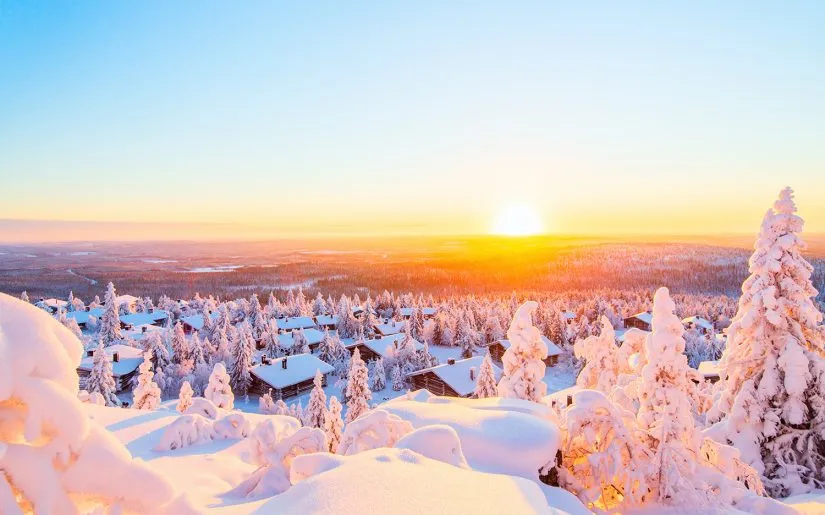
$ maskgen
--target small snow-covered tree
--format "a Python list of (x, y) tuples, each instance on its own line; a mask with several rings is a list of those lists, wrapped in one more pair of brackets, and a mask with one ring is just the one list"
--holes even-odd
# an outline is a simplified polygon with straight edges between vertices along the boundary
[(297, 329), (292, 332), (293, 345), (292, 348), (292, 354), (310, 354), (310, 349), (308, 341), (302, 329)]
[(711, 421), (722, 420), (715, 432), (723, 442), (739, 447), (744, 459), (761, 474), (767, 490), (773, 496), (783, 497), (821, 487), (825, 482), (825, 456), (821, 451), (825, 446), (825, 328), (822, 323), (823, 316), (814, 302), (817, 292), (811, 281), (812, 268), (802, 255), (805, 245), (800, 236), (804, 222), (797, 214), (792, 189), (786, 188), (765, 215), (749, 264), (750, 276), (744, 281), (737, 311), (728, 330), (727, 346), (721, 360), (720, 396), (708, 416)]
[(275, 414), (277, 415), (290, 416), (289, 408), (283, 400), (279, 398), (275, 403)]
[(116, 395), (116, 383), (112, 373), (112, 365), (101, 341), (98, 346), (93, 355), (93, 367), (88, 378), (86, 385), (86, 390), (90, 393), (99, 393), (104, 400), (107, 406), (119, 406), (120, 403)]
[(281, 347), (279, 329), (277, 323), (277, 319), (271, 319), (262, 335), (263, 346), (265, 354), (271, 358), (277, 358), (284, 355), (284, 349)]
[(177, 411), (181, 413), (185, 413), (188, 408), (192, 405), (193, 390), (188, 380), (183, 382), (180, 389), (179, 395), (179, 399), (176, 407)]
[(311, 392), (309, 402), (304, 414), (304, 425), (311, 427), (324, 428), (324, 422), (327, 409), (326, 406), (326, 395), (323, 389), (323, 377), (319, 369), (317, 370), (314, 380), (314, 386)]
[(404, 382), (403, 377), (400, 366), (397, 364), (393, 366), (391, 375), (392, 387), (393, 391), (400, 391), (404, 389)]
[(383, 358), (373, 361), (372, 370), (370, 376), (370, 389), (374, 392), (380, 391), (386, 389), (386, 375)]
[(214, 367), (209, 379), (208, 384), (204, 392), (204, 397), (212, 402), (215, 406), (225, 409), (232, 409), (234, 404), (234, 395), (230, 383), (231, 381), (224, 364), (219, 361)]
[(506, 350), (502, 358), (504, 370), (498, 386), (498, 392), (501, 397), (510, 398), (516, 398), (538, 402), (546, 393), (546, 385), (543, 380), (546, 367), (543, 361), (547, 355), (547, 348), (541, 338), (540, 332), (532, 325), (531, 315), (536, 309), (538, 305), (535, 301), (528, 301), (521, 305), (515, 313), (507, 334), (510, 344), (510, 348)]
[(185, 336), (182, 324), (178, 321), (173, 328), (171, 337), (172, 361), (179, 364), (191, 359), (191, 348)]
[(22, 302), (30, 303), (30, 300), (26, 290), (25, 290), (21, 292), (20, 296), (20, 300), (24, 301)]
[(99, 335), (105, 346), (109, 346), (118, 341), (122, 338), (121, 327), (117, 303), (117, 298), (113, 282), (108, 282), (105, 298), (105, 309), (100, 321)]
[(346, 421), (348, 423), (357, 418), (362, 414), (369, 410), (369, 402), (372, 397), (369, 385), (368, 370), (366, 365), (361, 358), (359, 349), (356, 348), (351, 360), (346, 392), (347, 398), (347, 408), (348, 406)]
[(582, 340), (577, 340), (573, 347), (576, 358), (586, 361), (576, 380), (576, 384), (579, 388), (588, 389), (595, 389), (608, 394), (616, 384), (619, 371), (619, 350), (615, 342), (615, 331), (608, 317), (602, 316), (601, 321), (602, 326), (600, 335), (592, 335)]
[(497, 397), (497, 387), (495, 373), (489, 351), (483, 359), (478, 376), (474, 392), (474, 398), (482, 398)]
[(246, 395), (252, 382), (251, 373), (250, 374), (252, 356), (254, 351), (254, 341), (247, 327), (242, 327), (239, 333), (233, 352), (233, 362), (231, 371), (232, 387), (234, 391), (241, 395)]
[(324, 424), (323, 428), (326, 434), (329, 447), (329, 452), (336, 453), (341, 440), (344, 426), (342, 415), (342, 406), (336, 396), (331, 396), (329, 402), (329, 408), (325, 413)]
[(144, 353), (144, 359), (139, 368), (138, 384), (133, 393), (133, 408), (144, 410), (154, 410), (160, 405), (161, 397), (161, 392), (159, 387), (153, 380), (154, 374), (152, 370), (151, 353)]
[(410, 422), (402, 419), (396, 415), (379, 408), (347, 423), (337, 453), (344, 455), (350, 455), (381, 447), (392, 447), (399, 439), (413, 431), (413, 427)]
[(272, 414), (276, 414), (276, 406), (273, 400), (272, 395), (272, 391), (270, 388), (268, 392), (267, 392), (259, 398), (259, 413), (268, 415)]

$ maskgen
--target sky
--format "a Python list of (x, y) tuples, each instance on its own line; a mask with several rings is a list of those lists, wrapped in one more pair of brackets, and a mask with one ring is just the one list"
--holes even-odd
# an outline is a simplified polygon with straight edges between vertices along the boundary
[(653, 2), (451, 1), (381, 2), (45, 1), (1, 0), (0, 13), (0, 219), (8, 230), (49, 238), (64, 225), (150, 227), (149, 234), (209, 234), (211, 226), (244, 234), (470, 234), (487, 232), (504, 208), (516, 204), (534, 210), (548, 233), (639, 234), (756, 233), (763, 214), (783, 186), (793, 186), (808, 231), (825, 232), (825, 12), (824, 2)]

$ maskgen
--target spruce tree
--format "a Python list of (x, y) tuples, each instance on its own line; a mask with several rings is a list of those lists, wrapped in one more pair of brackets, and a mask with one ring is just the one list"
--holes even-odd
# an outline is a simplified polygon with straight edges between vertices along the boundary
[(152, 370), (151, 354), (147, 352), (142, 363), (139, 368), (138, 385), (134, 390), (133, 395), (133, 408), (145, 410), (154, 410), (160, 405), (161, 397), (161, 392), (159, 387), (153, 380), (154, 374)]
[(526, 301), (516, 312), (507, 333), (507, 337), (510, 342), (510, 348), (506, 350), (502, 358), (504, 369), (498, 388), (499, 396), (507, 398), (515, 398), (540, 402), (541, 398), (545, 395), (547, 386), (543, 381), (546, 366), (543, 361), (547, 354), (547, 348), (541, 338), (540, 332), (532, 325), (531, 315), (539, 305), (534, 301)]
[(370, 378), (370, 387), (373, 392), (384, 390), (386, 387), (386, 375), (383, 358), (379, 358), (373, 362)]
[(105, 346), (108, 346), (118, 342), (122, 338), (120, 321), (115, 290), (113, 283), (109, 281), (105, 296), (105, 309), (100, 321), (100, 337)]
[(329, 408), (325, 413), (324, 426), (324, 430), (326, 434), (329, 447), (329, 452), (336, 453), (342, 437), (344, 424), (342, 417), (342, 406), (336, 396), (331, 396), (329, 403)]
[(108, 355), (106, 353), (102, 342), (100, 342), (93, 355), (93, 366), (86, 385), (86, 390), (90, 393), (99, 393), (103, 398), (107, 406), (119, 406), (120, 403), (116, 395), (116, 383), (112, 371), (112, 365)]
[(304, 424), (309, 427), (324, 428), (324, 421), (327, 409), (326, 406), (326, 395), (323, 389), (323, 378), (320, 370), (318, 370), (313, 381), (314, 386), (311, 392), (308, 405), (304, 415)]
[(356, 348), (351, 360), (349, 374), (347, 384), (347, 410), (346, 423), (350, 422), (369, 410), (369, 402), (372, 397), (369, 385), (368, 369), (366, 365), (360, 357), (360, 351)]
[(185, 413), (188, 408), (192, 405), (193, 391), (189, 381), (184, 380), (182, 384), (180, 389), (178, 402), (176, 407), (178, 412)]
[(251, 374), (250, 372), (252, 356), (254, 352), (254, 341), (248, 327), (241, 327), (235, 347), (233, 349), (233, 364), (231, 370), (231, 382), (233, 391), (240, 395), (246, 395), (252, 382)]
[(392, 378), (391, 376), (392, 383), (392, 387), (393, 391), (400, 391), (404, 389), (404, 383), (401, 368), (397, 363), (392, 370)]
[(474, 393), (474, 398), (482, 398), (497, 397), (497, 387), (495, 374), (489, 352), (486, 353), (479, 371)]

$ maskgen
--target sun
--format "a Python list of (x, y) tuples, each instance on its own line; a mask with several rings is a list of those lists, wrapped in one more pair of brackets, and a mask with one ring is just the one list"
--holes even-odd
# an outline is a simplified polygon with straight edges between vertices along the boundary
[(542, 223), (535, 209), (530, 206), (522, 204), (514, 204), (506, 207), (500, 211), (496, 217), (491, 230), (492, 234), (508, 236), (528, 236), (540, 234), (543, 230)]

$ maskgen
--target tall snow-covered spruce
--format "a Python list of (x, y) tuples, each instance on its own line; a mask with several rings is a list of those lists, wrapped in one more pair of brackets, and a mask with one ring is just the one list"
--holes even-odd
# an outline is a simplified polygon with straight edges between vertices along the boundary
[(346, 423), (350, 422), (369, 410), (369, 402), (372, 397), (369, 385), (368, 370), (366, 365), (360, 356), (360, 351), (356, 348), (351, 360), (346, 392), (347, 398), (347, 408)]
[(105, 295), (105, 309), (100, 321), (100, 337), (105, 346), (112, 345), (122, 338), (120, 321), (115, 290), (113, 283), (109, 281)]
[(139, 368), (138, 384), (133, 393), (133, 407), (136, 409), (155, 410), (159, 405), (161, 400), (161, 394), (160, 389), (153, 379), (154, 374), (152, 368), (151, 353), (148, 352), (144, 354), (144, 359)]
[(484, 357), (478, 374), (478, 378), (474, 392), (474, 396), (477, 398), (487, 398), (497, 396), (497, 387), (495, 374), (489, 352)]
[(304, 425), (323, 429), (327, 409), (326, 406), (326, 395), (323, 389), (323, 378), (319, 369), (314, 377), (314, 386), (311, 392), (309, 402), (306, 410), (304, 414)]
[(710, 431), (716, 439), (739, 447), (744, 459), (761, 474), (767, 490), (773, 496), (784, 496), (819, 489), (825, 480), (825, 379), (825, 328), (822, 315), (813, 300), (817, 293), (811, 282), (813, 268), (801, 255), (806, 246), (800, 236), (805, 221), (797, 214), (792, 189), (786, 188), (765, 215), (749, 264), (750, 276), (744, 281), (737, 311), (728, 330), (727, 346), (722, 357), (721, 392), (709, 416), (711, 421), (721, 420)]
[(86, 389), (91, 393), (99, 393), (103, 398), (107, 406), (119, 406), (120, 403), (116, 395), (116, 384), (112, 370), (112, 365), (104, 349), (102, 340), (98, 347), (94, 352), (93, 357), (93, 366), (86, 385)]
[(538, 305), (535, 301), (527, 301), (517, 309), (507, 333), (510, 344), (510, 348), (506, 350), (502, 358), (503, 366), (503, 374), (498, 386), (498, 392), (501, 397), (510, 398), (515, 398), (539, 402), (546, 393), (547, 386), (543, 381), (546, 366), (543, 360), (547, 354), (547, 348), (538, 329), (534, 327), (531, 318)]

